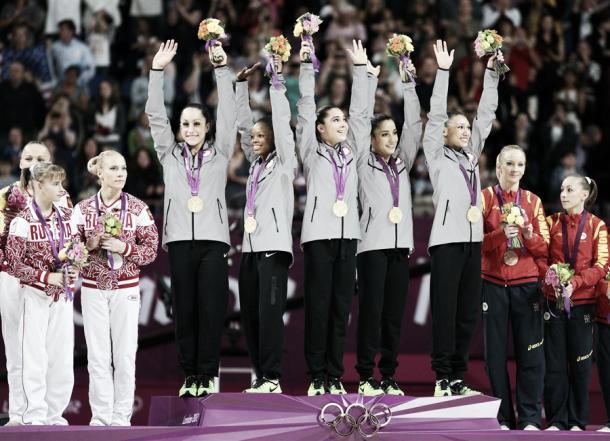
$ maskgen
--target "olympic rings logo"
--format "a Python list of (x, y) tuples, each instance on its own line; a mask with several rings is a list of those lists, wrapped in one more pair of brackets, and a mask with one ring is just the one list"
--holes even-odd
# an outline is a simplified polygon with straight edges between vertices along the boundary
[[(337, 403), (332, 402), (326, 404), (321, 410), (318, 418), (321, 423), (332, 428), (335, 433), (343, 437), (348, 437), (356, 431), (364, 438), (371, 438), (390, 423), (392, 415), (391, 409), (386, 405), (382, 403), (377, 403), (373, 405), (368, 409), (362, 404), (358, 403), (351, 404), (345, 409)], [(331, 409), (335, 409), (334, 413)]]

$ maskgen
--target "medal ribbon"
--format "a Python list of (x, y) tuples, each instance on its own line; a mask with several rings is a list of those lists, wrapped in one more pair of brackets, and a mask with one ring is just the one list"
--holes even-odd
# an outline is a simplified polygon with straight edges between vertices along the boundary
[(472, 181), (468, 176), (467, 170), (463, 166), (460, 162), (459, 166), (462, 173), (464, 177), (470, 196), (471, 206), (477, 206), (477, 194), (476, 189), (477, 185), (476, 178)]
[[(125, 193), (122, 192), (120, 197), (121, 201), (121, 206), (119, 216), (121, 223), (123, 227), (126, 213), (126, 198)], [(102, 213), (98, 199), (98, 195), (101, 199), (101, 195), (97, 194), (95, 198), (95, 204), (98, 217), (98, 223), (102, 218), (102, 224), (103, 224)], [(108, 260), (109, 265), (111, 270), (113, 270), (114, 260), (113, 255), (112, 257), (112, 252), (107, 252)], [(105, 232), (105, 224), (103, 226)]]
[(246, 209), (248, 216), (254, 216), (254, 207), (256, 194), (258, 186), (258, 180), (263, 169), (267, 162), (261, 160), (255, 164), (254, 169), (251, 175), (250, 186), (247, 192), (246, 197), (247, 197), (246, 204)]
[[(574, 241), (571, 255), (569, 249), (567, 224), (566, 214), (562, 218), (562, 242), (564, 258), (564, 261), (569, 264), (572, 269), (575, 269), (576, 262), (582, 234), (588, 218), (588, 213), (585, 209), (581, 215), (581, 216)], [(565, 294), (565, 287), (562, 287), (564, 302), (564, 307), (569, 317), (570, 311), (570, 299)]]
[(375, 154), (376, 159), (382, 167), (388, 181), (389, 182), (393, 200), (393, 207), (398, 207), (399, 203), (399, 186), (400, 180), (396, 164), (396, 159), (391, 156), (387, 164), (379, 155)]
[(52, 253), (57, 267), (63, 270), (65, 281), (65, 289), (66, 301), (73, 300), (72, 290), (71, 289), (68, 282), (68, 270), (67, 265), (63, 265), (59, 257), (59, 251), (65, 246), (65, 232), (63, 222), (60, 212), (56, 206), (52, 205), (53, 212), (55, 213), (59, 230), (59, 240), (56, 242), (49, 226), (44, 217), (40, 208), (34, 199), (32, 199), (32, 206), (38, 220), (41, 224), (47, 236)]
[(340, 170), (332, 152), (330, 149), (330, 156), (333, 166), (333, 175), (335, 183), (336, 191), (336, 196), (338, 201), (343, 201), (345, 192), (345, 187), (347, 175), (347, 162), (340, 145), (337, 151), (339, 156), (342, 161), (342, 166)]
[(193, 197), (198, 195), (200, 182), (200, 171), (202, 167), (203, 159), (203, 148), (200, 149), (197, 154), (197, 164), (193, 170), (189, 164), (189, 150), (186, 143), (184, 142), (182, 152), (183, 162), (187, 177), (191, 193)]

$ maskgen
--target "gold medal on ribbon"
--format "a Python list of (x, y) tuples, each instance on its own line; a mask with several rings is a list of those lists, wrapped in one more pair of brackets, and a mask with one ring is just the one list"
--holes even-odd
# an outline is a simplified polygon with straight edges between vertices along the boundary
[(468, 209), (466, 217), (469, 222), (474, 224), (480, 221), (482, 216), (481, 210), (476, 206), (473, 205)]
[(117, 253), (112, 253), (112, 263), (111, 267), (113, 270), (117, 270), (121, 268), (123, 265), (123, 259), (121, 255)]
[(332, 210), (334, 215), (338, 217), (345, 217), (348, 211), (348, 206), (345, 201), (341, 200), (337, 200), (333, 205)]
[(504, 253), (503, 258), (504, 263), (508, 266), (513, 266), (517, 264), (519, 259), (519, 258), (516, 252), (512, 250), (509, 250)]
[(202, 211), (203, 207), (203, 200), (198, 196), (193, 196), (188, 200), (187, 204), (188, 210), (194, 213), (196, 213)]
[(388, 215), (388, 217), (391, 223), (396, 224), (400, 223), (402, 220), (403, 215), (402, 210), (398, 207), (393, 207), (390, 211)]
[(244, 228), (245, 232), (249, 234), (253, 233), (256, 229), (257, 227), (257, 223), (256, 219), (252, 216), (247, 216), (245, 220), (244, 221)]

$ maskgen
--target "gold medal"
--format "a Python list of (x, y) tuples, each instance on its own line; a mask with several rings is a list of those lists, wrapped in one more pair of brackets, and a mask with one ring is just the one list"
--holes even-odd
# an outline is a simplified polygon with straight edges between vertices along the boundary
[(508, 266), (512, 266), (516, 265), (519, 259), (517, 253), (512, 250), (509, 250), (504, 253), (503, 258), (504, 263)]
[(391, 223), (396, 224), (400, 223), (402, 221), (403, 213), (402, 215), (402, 210), (398, 207), (393, 207), (390, 211), (388, 215), (388, 217)]
[(200, 212), (203, 208), (203, 200), (198, 196), (192, 196), (187, 203), (188, 210), (194, 213)]
[(466, 214), (467, 220), (471, 223), (475, 223), (479, 222), (482, 216), (480, 209), (476, 206), (470, 206), (470, 207), (467, 212), (467, 216)]
[(244, 228), (245, 232), (249, 234), (253, 233), (256, 229), (257, 227), (257, 223), (256, 219), (252, 216), (247, 216), (245, 220), (244, 221)]
[(334, 215), (338, 217), (345, 217), (348, 211), (348, 207), (346, 203), (342, 200), (337, 200), (333, 205), (332, 210)]

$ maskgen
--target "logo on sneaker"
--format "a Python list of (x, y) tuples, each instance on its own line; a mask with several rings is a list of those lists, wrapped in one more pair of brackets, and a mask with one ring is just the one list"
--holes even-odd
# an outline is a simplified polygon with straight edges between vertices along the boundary
[(482, 308), (483, 312), (487, 312), (489, 307), (488, 308), (488, 304), (485, 302), (482, 303)]

